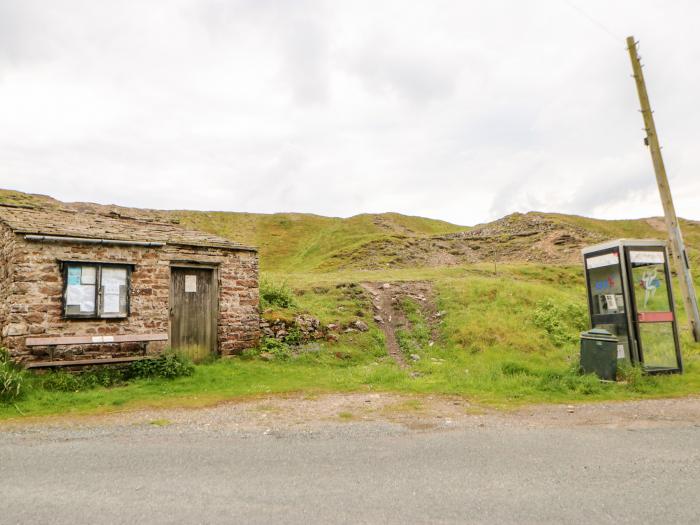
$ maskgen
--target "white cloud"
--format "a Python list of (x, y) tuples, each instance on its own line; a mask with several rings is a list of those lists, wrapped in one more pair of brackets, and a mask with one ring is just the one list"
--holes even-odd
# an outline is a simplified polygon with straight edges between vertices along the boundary
[(574, 2), (619, 37), (617, 41), (565, 1), (422, 2), (376, 1), (190, 0), (126, 2), (3, 0), (0, 13), (0, 186), (53, 195), (64, 200), (84, 200), (150, 207), (260, 211), (296, 211), (345, 216), (369, 211), (397, 211), (474, 224), (514, 211), (541, 209), (611, 218), (657, 215), (661, 212), (630, 71), (623, 37), (632, 30), (641, 41), (641, 52), (679, 214), (700, 219), (697, 205), (700, 131), (694, 126), (700, 71), (690, 66), (700, 59), (700, 37), (694, 28), (700, 9), (691, 1), (662, 4), (650, 1)]

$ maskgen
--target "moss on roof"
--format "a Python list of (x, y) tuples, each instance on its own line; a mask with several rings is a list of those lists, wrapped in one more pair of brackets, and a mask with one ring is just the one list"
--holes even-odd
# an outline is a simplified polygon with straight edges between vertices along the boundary
[(181, 245), (211, 247), (240, 250), (255, 250), (255, 249), (212, 234), (184, 228), (178, 225), (176, 221), (160, 216), (156, 213), (141, 212), (132, 214), (131, 210), (105, 206), (87, 205), (42, 206), (35, 203), (28, 204), (0, 203), (0, 221), (17, 233), (127, 241), (146, 242), (161, 242)]

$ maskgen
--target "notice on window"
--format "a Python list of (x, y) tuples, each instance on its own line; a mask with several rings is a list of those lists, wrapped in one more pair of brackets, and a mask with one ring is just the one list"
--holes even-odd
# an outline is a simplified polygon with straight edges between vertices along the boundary
[(197, 279), (196, 275), (186, 275), (185, 278), (185, 292), (188, 293), (196, 293), (197, 289)]
[(66, 298), (66, 304), (69, 306), (79, 306), (81, 303), (83, 297), (81, 287), (78, 285), (70, 285), (67, 287)]
[(103, 282), (103, 288), (105, 295), (119, 295), (120, 291), (120, 284), (117, 282)]
[(103, 301), (103, 313), (120, 313), (120, 298), (119, 294), (105, 294)]
[(664, 264), (664, 253), (659, 251), (630, 251), (630, 260), (632, 263), (645, 264)]
[(81, 313), (86, 313), (94, 312), (95, 306), (95, 291), (93, 286), (77, 284), (79, 285), (68, 285), (66, 293), (66, 306), (78, 306)]
[(81, 267), (68, 267), (67, 283), (69, 286), (76, 285), (81, 285)]
[(125, 268), (103, 268), (101, 281), (106, 293), (108, 288), (112, 291), (108, 293), (119, 293), (119, 286), (126, 286), (127, 276)]
[(588, 269), (592, 269), (619, 264), (619, 257), (618, 253), (609, 253), (601, 255), (587, 258), (586, 261), (586, 265)]
[(110, 268), (104, 267), (102, 270), (101, 279), (102, 291), (103, 295), (102, 300), (102, 313), (107, 314), (117, 314), (122, 312), (122, 296), (126, 295), (127, 275), (127, 271), (123, 268)]
[(96, 284), (96, 267), (92, 266), (84, 266), (79, 269), (81, 270), (80, 283), (78, 284), (88, 285), (92, 285)]

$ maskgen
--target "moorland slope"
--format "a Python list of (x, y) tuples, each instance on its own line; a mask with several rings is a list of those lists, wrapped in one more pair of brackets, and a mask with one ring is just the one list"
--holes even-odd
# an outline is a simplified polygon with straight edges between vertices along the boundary
[[(645, 238), (665, 238), (664, 222), (658, 218), (627, 220), (604, 220), (552, 213), (531, 212), (526, 214), (516, 213), (495, 221), (471, 227), (456, 225), (438, 220), (395, 213), (363, 214), (347, 218), (326, 217), (312, 214), (290, 213), (263, 214), (230, 212), (140, 209), (88, 203), (64, 203), (49, 197), (0, 189), (0, 204), (35, 207), (67, 208), (97, 214), (128, 216), (179, 223), (183, 226), (204, 231), (260, 248), (262, 270), (276, 272), (332, 272), (340, 270), (369, 270), (446, 267), (485, 262), (557, 264), (577, 264), (582, 246), (618, 237)], [(700, 221), (681, 221), (691, 253), (700, 247)]]

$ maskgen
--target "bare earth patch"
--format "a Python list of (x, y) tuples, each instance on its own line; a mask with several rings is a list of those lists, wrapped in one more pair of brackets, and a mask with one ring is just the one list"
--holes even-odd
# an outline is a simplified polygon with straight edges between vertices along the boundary
[(506, 411), (480, 406), (458, 397), (415, 395), (403, 395), (384, 393), (353, 393), (349, 394), (333, 394), (310, 397), (302, 395), (276, 396), (228, 402), (207, 408), (185, 409), (146, 409), (99, 415), (48, 417), (10, 420), (0, 423), (0, 431), (29, 431), (42, 429), (87, 429), (130, 426), (149, 426), (252, 433), (291, 432), (314, 432), (330, 426), (377, 422), (391, 424), (407, 431), (429, 431), (480, 427), (493, 428), (504, 427), (549, 428), (593, 427), (638, 429), (643, 428), (700, 426), (700, 397), (568, 405), (534, 405)]
[[(424, 318), (430, 322), (436, 319), (435, 295), (431, 283), (426, 281), (403, 281), (401, 282), (384, 283), (366, 282), (362, 283), (362, 287), (369, 292), (372, 302), (374, 313), (374, 319), (384, 333), (387, 350), (388, 354), (393, 357), (399, 366), (403, 368), (407, 367), (406, 359), (398, 343), (396, 330), (409, 327), (409, 322), (404, 313), (399, 306), (402, 300), (408, 298), (415, 300), (420, 306)], [(437, 336), (435, 327), (433, 327), (433, 339)]]

